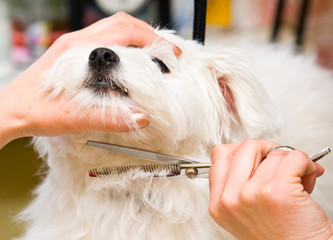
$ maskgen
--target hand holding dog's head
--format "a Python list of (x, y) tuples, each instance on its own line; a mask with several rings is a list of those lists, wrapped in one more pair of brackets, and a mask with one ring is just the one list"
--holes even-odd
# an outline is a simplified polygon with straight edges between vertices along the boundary
[(72, 98), (81, 105), (81, 110), (86, 110), (97, 106), (109, 113), (116, 109), (122, 111), (125, 117), (130, 113), (130, 109), (136, 109), (149, 114), (151, 123), (140, 137), (142, 141), (161, 141), (164, 145), (185, 144), (190, 138), (192, 144), (197, 143), (213, 146), (222, 142), (228, 142), (237, 140), (243, 137), (260, 137), (276, 127), (275, 112), (267, 96), (258, 84), (245, 56), (235, 49), (227, 49), (218, 53), (210, 53), (202, 46), (191, 41), (186, 41), (167, 31), (156, 31), (162, 36), (180, 47), (183, 53), (180, 57), (176, 57), (170, 44), (160, 41), (144, 48), (113, 46), (106, 48), (98, 46), (89, 46), (71, 49), (60, 57), (52, 69), (48, 72), (45, 87), (55, 96), (61, 93)]

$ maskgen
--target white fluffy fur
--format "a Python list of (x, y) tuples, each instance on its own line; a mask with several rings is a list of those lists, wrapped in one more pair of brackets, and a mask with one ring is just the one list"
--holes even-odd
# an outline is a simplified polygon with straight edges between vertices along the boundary
[[(175, 57), (170, 47), (160, 42), (142, 49), (109, 46), (120, 57), (120, 65), (112, 74), (116, 81), (129, 89), (130, 97), (120, 97), (113, 94), (102, 97), (83, 87), (84, 80), (89, 73), (87, 64), (90, 52), (98, 46), (87, 46), (70, 50), (61, 56), (46, 76), (45, 89), (50, 92), (50, 97), (63, 93), (81, 104), (79, 112), (86, 115), (89, 108), (101, 107), (105, 112), (105, 118), (112, 119), (114, 109), (120, 109), (127, 117), (131, 108), (138, 109), (149, 114), (151, 123), (147, 128), (129, 133), (87, 132), (51, 138), (41, 137), (34, 140), (36, 148), (47, 162), (49, 169), (43, 183), (35, 190), (36, 198), (19, 217), (27, 223), (27, 230), (22, 239), (40, 240), (49, 239), (213, 239), (232, 239), (229, 235), (216, 225), (208, 213), (209, 189), (207, 179), (176, 179), (154, 178), (149, 174), (138, 171), (129, 172), (123, 175), (98, 178), (89, 178), (86, 171), (93, 167), (149, 163), (145, 161), (86, 147), (85, 142), (89, 139), (131, 146), (194, 159), (204, 162), (209, 161), (212, 148), (218, 144), (239, 141), (247, 137), (266, 138), (277, 134), (277, 130), (281, 130), (279, 141), (286, 144), (293, 145), (310, 153), (333, 143), (330, 128), (333, 122), (332, 91), (333, 80), (331, 75), (306, 59), (266, 49), (261, 54), (257, 51), (254, 60), (262, 75), (257, 77), (246, 55), (235, 49), (224, 49), (219, 52), (209, 52), (206, 48), (191, 41), (186, 41), (166, 31), (157, 32), (177, 45), (184, 51), (180, 58)], [(153, 56), (159, 58), (169, 67), (170, 73), (163, 74), (152, 60)], [(289, 125), (283, 130), (284, 114)], [(263, 78), (266, 90), (257, 80)]]

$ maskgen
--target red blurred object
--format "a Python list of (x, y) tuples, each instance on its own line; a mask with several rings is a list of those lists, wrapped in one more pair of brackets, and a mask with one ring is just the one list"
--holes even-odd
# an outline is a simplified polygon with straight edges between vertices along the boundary
[(31, 64), (36, 58), (40, 57), (57, 38), (70, 30), (70, 22), (68, 0), (17, 0), (9, 2), (10, 9), (11, 29), (12, 60), (15, 65), (21, 67), (25, 67)]

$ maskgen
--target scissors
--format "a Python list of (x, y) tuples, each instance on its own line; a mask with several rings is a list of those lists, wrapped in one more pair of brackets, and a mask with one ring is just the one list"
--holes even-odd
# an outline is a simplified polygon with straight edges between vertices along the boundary
[[(150, 151), (103, 142), (88, 140), (85, 145), (104, 150), (120, 154), (131, 156), (142, 159), (146, 159), (154, 162), (157, 164), (136, 165), (105, 167), (100, 169), (96, 168), (89, 170), (89, 176), (94, 177), (113, 174), (119, 174), (136, 168), (153, 173), (160, 171), (168, 171), (167, 177), (187, 177), (193, 179), (199, 177), (204, 178), (208, 178), (209, 174), (209, 169), (213, 164), (210, 162), (201, 163), (190, 159), (173, 156)], [(328, 148), (325, 148), (317, 153), (309, 157), (313, 162), (317, 161), (332, 151)], [(286, 151), (291, 151), (296, 149), (288, 146), (277, 146), (272, 149), (278, 149)]]
[(169, 172), (166, 177), (182, 177), (195, 178), (199, 177), (208, 178), (209, 174), (209, 169), (212, 164), (211, 162), (202, 163), (190, 159), (182, 158), (145, 150), (108, 143), (94, 141), (88, 140), (85, 145), (89, 146), (120, 154), (132, 156), (137, 158), (146, 159), (154, 162), (159, 164), (139, 165), (117, 166), (99, 169), (89, 169), (89, 176), (94, 177), (105, 175), (109, 175), (115, 173), (121, 173), (132, 169), (137, 168), (141, 169), (147, 172), (154, 172), (163, 170)]

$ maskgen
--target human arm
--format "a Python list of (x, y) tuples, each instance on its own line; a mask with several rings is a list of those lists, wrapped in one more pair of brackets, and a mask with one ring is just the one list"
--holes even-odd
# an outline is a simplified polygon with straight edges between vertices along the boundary
[[(57, 58), (68, 49), (88, 43), (92, 43), (102, 47), (116, 44), (124, 46), (132, 46), (143, 47), (151, 44), (155, 41), (166, 41), (158, 36), (154, 31), (154, 28), (142, 21), (123, 13), (119, 13), (101, 20), (82, 30), (66, 34), (62, 36), (49, 48), (47, 52), (14, 80), (0, 91), (0, 149), (9, 142), (17, 138), (28, 136), (53, 136), (89, 130), (99, 130), (120, 132), (129, 131), (132, 127), (125, 124), (126, 121), (121, 117), (121, 113), (117, 116), (118, 122), (114, 122), (102, 121), (102, 112), (98, 109), (93, 109), (87, 115), (82, 117), (76, 110), (78, 106), (75, 102), (59, 97), (51, 99), (48, 98), (47, 94), (41, 91), (44, 72), (49, 69)], [(136, 119), (139, 127), (146, 127), (149, 123), (149, 116), (133, 111), (133, 118)], [(175, 46), (172, 46), (176, 55), (180, 55), (181, 51)]]
[(220, 145), (213, 150), (212, 157), (213, 164), (210, 171), (210, 187), (211, 191), (210, 214), (216, 222), (240, 240), (261, 240), (265, 239), (274, 240), (280, 239), (289, 240), (316, 240), (333, 239), (333, 227), (331, 221), (323, 210), (309, 195), (312, 191), (317, 177), (323, 174), (323, 168), (317, 163), (313, 163), (305, 153), (296, 150), (291, 152), (277, 150), (269, 151), (278, 144), (269, 141), (248, 139), (241, 143), (226, 145)]

